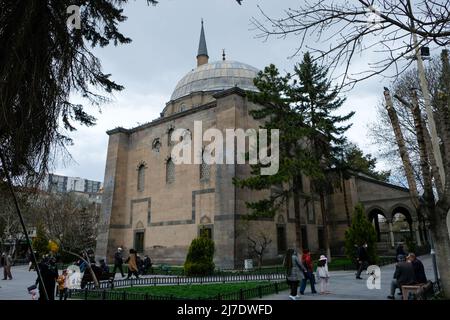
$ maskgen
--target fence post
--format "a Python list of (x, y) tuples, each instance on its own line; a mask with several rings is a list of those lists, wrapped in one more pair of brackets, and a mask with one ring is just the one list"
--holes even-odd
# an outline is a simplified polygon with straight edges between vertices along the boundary
[(275, 293), (278, 294), (279, 293), (278, 286), (278, 282), (275, 282)]
[(84, 295), (86, 301), (87, 299), (88, 293), (88, 289), (89, 288), (85, 287), (85, 290)]
[(106, 290), (103, 290), (102, 293), (102, 300), (106, 300)]
[(258, 286), (258, 294), (259, 298), (262, 298), (262, 287), (260, 286)]
[(239, 292), (240, 300), (244, 300), (243, 291), (242, 287)]
[(123, 295), (122, 300), (124, 300), (125, 302), (126, 298), (126, 291), (123, 291)]

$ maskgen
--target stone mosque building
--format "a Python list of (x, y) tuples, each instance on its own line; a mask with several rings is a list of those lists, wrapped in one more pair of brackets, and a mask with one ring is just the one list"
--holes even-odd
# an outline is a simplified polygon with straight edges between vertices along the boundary
[[(183, 128), (193, 132), (194, 121), (202, 121), (203, 130), (214, 127), (220, 130), (240, 128), (258, 128), (260, 124), (248, 113), (257, 106), (247, 100), (245, 90), (255, 90), (253, 79), (259, 70), (245, 63), (226, 60), (224, 54), (221, 60), (210, 62), (202, 23), (197, 59), (197, 67), (181, 78), (158, 119), (131, 129), (118, 128), (108, 131), (109, 139), (105, 172), (101, 217), (96, 250), (96, 258), (106, 258), (110, 263), (116, 248), (120, 246), (127, 250), (134, 247), (141, 255), (147, 254), (157, 263), (183, 264), (192, 239), (204, 232), (215, 241), (215, 262), (218, 267), (229, 268), (242, 266), (245, 259), (252, 257), (248, 238), (257, 239), (264, 236), (271, 240), (264, 258), (267, 263), (278, 262), (287, 248), (295, 244), (294, 212), (292, 203), (275, 215), (272, 219), (264, 218), (249, 221), (241, 218), (247, 214), (246, 201), (254, 201), (265, 194), (236, 188), (231, 181), (235, 177), (241, 178), (249, 175), (249, 166), (236, 164), (190, 164), (175, 165), (171, 155), (172, 143), (170, 137), (174, 129)], [(403, 214), (409, 226), (409, 232), (419, 240), (424, 238), (417, 222), (417, 216), (410, 200), (408, 190), (382, 182), (356, 173), (346, 184), (346, 204), (351, 210), (358, 201), (364, 203), (369, 217), (383, 217), (389, 228), (384, 231), (378, 227), (379, 234), (391, 247), (395, 241), (391, 223), (397, 213)], [(314, 254), (324, 249), (324, 229), (318, 196), (311, 201), (306, 200), (310, 195), (310, 185), (308, 177), (303, 177), (303, 197), (300, 201), (303, 242)], [(348, 225), (348, 218), (345, 213), (342, 190), (337, 190), (327, 197), (330, 239), (333, 251), (342, 254), (344, 232)]]

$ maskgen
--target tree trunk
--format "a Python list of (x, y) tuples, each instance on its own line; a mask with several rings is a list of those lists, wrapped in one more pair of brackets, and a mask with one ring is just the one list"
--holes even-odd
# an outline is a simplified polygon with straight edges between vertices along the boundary
[(441, 177), (437, 166), (435, 157), (432, 149), (431, 140), (430, 134), (428, 130), (424, 119), (422, 117), (422, 126), (424, 129), (424, 134), (425, 144), (428, 156), (430, 163), (432, 174), (435, 182), (435, 186), (439, 197), (441, 197), (443, 193), (443, 185)]
[(405, 141), (401, 129), (396, 111), (395, 111), (389, 90), (386, 89), (384, 92), (386, 103), (386, 108), (393, 128), (400, 154), (405, 170), (405, 174), (408, 182), (411, 199), (414, 206), (417, 211), (419, 208), (418, 195), (417, 186), (410, 158), (406, 148)]
[(446, 218), (449, 210), (449, 206), (444, 206), (443, 202), (439, 201), (435, 209), (435, 214), (431, 224), (431, 231), (435, 246), (436, 258), (437, 266), (439, 271), (439, 275), (441, 288), (446, 296), (450, 296), (450, 241)]
[(343, 188), (344, 203), (346, 216), (347, 222), (348, 227), (352, 226), (351, 225), (350, 211), (349, 210), (347, 199), (346, 181), (342, 172), (340, 172)]
[(428, 154), (425, 139), (425, 129), (423, 126), (423, 121), (420, 108), (416, 90), (411, 88), (411, 93), (412, 103), (410, 104), (402, 98), (396, 95), (395, 97), (412, 112), (415, 128), (416, 137), (419, 149), (420, 164), (421, 172), (423, 180), (424, 194), (424, 198), (425, 202), (434, 205), (435, 201), (433, 192), (432, 177), (431, 175)]
[(321, 189), (320, 196), (320, 203), (321, 209), (324, 234), (324, 244), (328, 261), (328, 263), (331, 262), (332, 256), (331, 258), (331, 253), (329, 241), (329, 240), (328, 219), (325, 206), (325, 198), (324, 193)]
[(295, 224), (296, 242), (295, 244), (299, 253), (302, 248), (302, 232), (301, 228), (300, 211), (300, 202), (299, 204), (300, 196), (300, 184), (302, 180), (297, 177), (294, 177), (293, 182), (293, 194), (294, 208)]

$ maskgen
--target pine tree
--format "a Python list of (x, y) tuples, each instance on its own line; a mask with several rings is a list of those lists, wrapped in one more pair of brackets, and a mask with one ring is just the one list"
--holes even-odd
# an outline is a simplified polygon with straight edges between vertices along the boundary
[[(91, 47), (105, 47), (111, 43), (115, 45), (128, 43), (132, 41), (119, 31), (118, 24), (126, 20), (122, 7), (130, 0), (98, 0), (94, 1), (74, 0), (6, 0), (0, 2), (0, 149), (1, 163), (0, 178), (7, 172), (13, 177), (28, 175), (33, 176), (37, 173), (41, 176), (45, 173), (52, 150), (58, 147), (65, 151), (64, 146), (72, 142), (66, 133), (75, 130), (76, 123), (88, 126), (94, 125), (96, 119), (84, 111), (83, 105), (70, 101), (74, 94), (84, 98), (86, 104), (97, 106), (108, 99), (102, 93), (110, 94), (115, 91), (119, 91), (124, 88), (110, 79), (111, 75), (103, 72), (100, 61), (93, 53)], [(78, 5), (80, 9), (80, 28), (69, 28), (67, 24), (71, 16), (67, 11), (72, 5)]]
[(243, 180), (234, 180), (238, 186), (258, 190), (275, 189), (268, 198), (252, 203), (247, 203), (247, 207), (251, 209), (251, 216), (273, 216), (280, 207), (289, 203), (289, 199), (293, 198), (296, 232), (296, 246), (302, 249), (300, 219), (300, 192), (302, 188), (302, 175), (308, 176), (313, 180), (314, 190), (321, 195), (321, 202), (325, 231), (326, 245), (329, 252), (324, 201), (326, 173), (336, 162), (337, 155), (341, 153), (342, 146), (345, 141), (343, 134), (351, 125), (340, 125), (347, 121), (353, 116), (353, 112), (343, 116), (332, 114), (341, 107), (345, 100), (340, 98), (337, 88), (332, 88), (331, 82), (327, 77), (328, 70), (313, 62), (310, 54), (306, 53), (301, 64), (295, 66), (293, 75), (289, 74), (281, 76), (275, 66), (271, 65), (258, 75), (254, 82), (260, 92), (254, 93), (249, 93), (249, 99), (263, 107), (251, 113), (255, 119), (265, 119), (264, 129), (280, 129), (280, 161), (278, 174), (270, 176), (264, 176), (258, 175), (259, 167), (254, 165), (253, 176)]
[(370, 261), (370, 263), (376, 264), (378, 260), (376, 249), (376, 245), (377, 235), (374, 227), (367, 217), (363, 205), (359, 202), (355, 207), (355, 209), (352, 221), (351, 227), (346, 230), (345, 235), (345, 248), (346, 254), (352, 261), (356, 260), (356, 248), (363, 245), (365, 242), (368, 245), (367, 250)]

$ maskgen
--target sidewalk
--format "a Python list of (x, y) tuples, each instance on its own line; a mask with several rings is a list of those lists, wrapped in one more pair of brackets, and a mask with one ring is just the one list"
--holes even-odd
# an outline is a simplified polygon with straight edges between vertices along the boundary
[[(308, 284), (305, 291), (305, 295), (301, 296), (299, 300), (382, 300), (386, 300), (390, 290), (390, 285), (395, 269), (395, 264), (392, 264), (381, 267), (381, 289), (368, 289), (366, 283), (368, 276), (363, 272), (361, 276), (363, 280), (355, 279), (355, 271), (331, 271), (328, 290), (332, 293), (325, 295), (315, 294), (311, 294), (309, 283)], [(434, 281), (434, 277), (431, 256), (429, 255), (418, 257), (423, 262), (427, 278), (430, 280)], [(286, 290), (279, 293), (265, 296), (261, 299), (256, 300), (289, 300), (289, 295), (290, 291)], [(402, 296), (396, 295), (396, 299), (400, 300)], [(318, 291), (320, 285), (316, 285), (316, 290)]]
[[(330, 271), (329, 291), (333, 293), (327, 295), (311, 294), (309, 283), (305, 291), (305, 295), (301, 296), (300, 300), (386, 300), (389, 293), (390, 285), (394, 271), (396, 265), (393, 264), (381, 267), (381, 290), (377, 289), (369, 290), (366, 285), (367, 275), (363, 272), (362, 276), (364, 280), (359, 280), (355, 279), (355, 272), (351, 271)], [(13, 280), (0, 280), (0, 300), (31, 300), (31, 296), (27, 293), (27, 288), (35, 283), (37, 276), (35, 271), (28, 272), (28, 265), (18, 266), (12, 268)], [(427, 278), (434, 281), (434, 277), (432, 268), (431, 255), (418, 257), (423, 262)], [(289, 290), (266, 296), (260, 300), (288, 300)], [(116, 274), (116, 279), (121, 279), (120, 274)], [(400, 300), (400, 295), (395, 297)]]
[[(34, 271), (28, 272), (28, 265), (21, 265), (19, 266), (13, 266), (11, 272), (12, 272), (13, 280), (0, 280), (0, 300), (31, 300), (31, 296), (32, 295), (28, 294), (27, 288), (35, 283), (38, 274)], [(115, 279), (122, 279), (120, 273), (116, 273)], [(3, 268), (0, 268), (0, 273), (3, 277)], [(158, 277), (167, 277), (164, 275), (158, 275)], [(154, 277), (153, 275), (143, 276), (146, 277)], [(60, 275), (62, 270), (59, 270)]]

